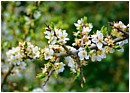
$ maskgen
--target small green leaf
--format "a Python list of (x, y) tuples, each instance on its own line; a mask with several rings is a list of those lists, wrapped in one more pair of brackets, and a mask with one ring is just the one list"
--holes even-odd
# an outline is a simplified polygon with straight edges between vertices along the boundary
[(88, 45), (86, 45), (85, 48), (87, 52), (90, 52), (90, 47), (89, 49)]
[(57, 75), (55, 71), (54, 75), (56, 79), (57, 77)]
[(36, 77), (40, 79), (41, 79), (45, 78), (46, 74), (44, 73), (39, 73)]
[(80, 73), (80, 68), (77, 69), (77, 74), (74, 79), (74, 80), (78, 79), (76, 78), (79, 77)]
[(118, 45), (115, 45), (114, 48), (117, 49), (121, 49), (122, 47)]
[(101, 32), (105, 37), (107, 34), (107, 27), (103, 26), (102, 25), (100, 32), (101, 30)]
[(53, 30), (54, 28), (54, 24), (52, 23), (51, 22), (50, 26)]
[(84, 24), (86, 22), (87, 24), (87, 18), (88, 17), (84, 16)]
[(79, 26), (78, 30), (81, 32), (82, 30), (82, 26)]

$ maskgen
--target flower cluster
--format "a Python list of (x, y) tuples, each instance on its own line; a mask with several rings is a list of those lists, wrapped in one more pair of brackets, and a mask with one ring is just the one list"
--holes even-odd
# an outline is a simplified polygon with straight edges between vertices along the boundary
[(60, 44), (64, 44), (68, 42), (67, 41), (70, 39), (66, 37), (69, 35), (65, 32), (67, 31), (65, 30), (54, 28), (53, 30), (49, 28), (48, 27), (44, 33), (47, 35), (44, 37), (48, 39), (48, 43), (52, 45), (56, 44), (56, 43)]
[[(84, 17), (84, 19), (82, 18), (75, 23), (74, 24), (78, 31), (76, 32), (74, 32), (74, 36), (76, 36), (75, 41), (72, 45), (74, 46), (78, 46), (79, 48), (79, 50), (78, 55), (81, 61), (85, 59), (86, 60), (88, 60), (90, 57), (93, 62), (96, 61), (100, 61), (104, 58), (106, 58), (106, 54), (111, 53), (113, 53), (115, 49), (114, 48), (118, 45), (119, 45), (121, 49), (118, 49), (120, 50), (118, 51), (123, 50), (123, 49), (121, 44), (125, 44), (128, 43), (128, 40), (124, 40), (126, 41), (126, 43), (122, 43), (125, 41), (118, 42), (117, 44), (114, 44), (114, 39), (116, 38), (120, 39), (118, 38), (123, 38), (124, 33), (120, 32), (118, 29), (125, 31), (127, 31), (128, 26), (125, 26), (120, 20), (119, 23), (115, 23), (115, 21), (112, 26), (112, 30), (110, 35), (106, 34), (105, 36), (106, 30), (106, 29), (101, 28), (101, 30), (97, 30), (95, 34), (89, 34), (91, 30), (92, 32), (92, 27), (93, 27), (91, 23), (87, 23), (87, 18)], [(86, 31), (84, 30), (85, 26), (87, 28)]]
[(27, 64), (26, 65), (25, 60), (29, 59), (33, 59), (40, 58), (41, 53), (40, 52), (40, 48), (37, 46), (32, 45), (30, 42), (19, 42), (19, 46), (18, 46), (14, 48), (14, 47), (10, 50), (6, 52), (7, 60), (9, 63), (10, 64), (14, 64), (12, 65), (16, 66), (16, 69), (15, 67), (13, 72), (15, 73), (16, 71), (16, 73), (19, 72), (18, 69), (25, 69), (25, 68)]
[[(121, 41), (117, 43), (113, 43), (115, 42), (114, 39), (117, 38), (123, 38), (123, 33), (119, 31), (116, 28), (117, 27), (123, 29), (127, 28), (126, 27), (123, 23), (119, 22), (119, 23), (113, 23), (111, 34), (110, 35), (106, 34), (105, 35), (107, 27), (102, 27), (101, 30), (97, 30), (95, 33), (93, 32), (95, 31), (91, 32), (95, 34), (93, 34), (89, 33), (92, 31), (93, 26), (91, 23), (87, 23), (87, 18), (85, 17), (77, 21), (78, 22), (73, 24), (75, 25), (78, 31), (73, 33), (74, 35), (75, 37), (76, 35), (75, 42), (71, 45), (79, 47), (78, 51), (76, 48), (70, 46), (66, 46), (66, 41), (68, 41), (67, 35), (68, 35), (65, 30), (58, 29), (54, 27), (48, 26), (48, 28), (46, 28), (45, 34), (45, 38), (49, 39), (48, 40), (49, 45), (50, 44), (48, 48), (45, 48), (43, 53), (44, 53), (45, 60), (49, 60), (47, 64), (46, 63), (44, 67), (42, 73), (45, 73), (47, 76), (51, 66), (54, 70), (56, 74), (60, 74), (59, 73), (64, 71), (65, 67), (66, 66), (68, 65), (70, 68), (71, 72), (75, 73), (79, 73), (80, 64), (82, 65), (86, 65), (87, 61), (87, 60), (92, 59), (90, 60), (94, 62), (96, 61), (100, 61), (105, 58), (106, 58), (106, 54), (111, 53), (113, 53), (118, 45), (122, 46), (128, 42), (127, 40)], [(65, 64), (62, 59), (62, 61), (60, 61), (60, 56), (63, 56), (64, 58)], [(78, 55), (80, 63), (79, 63), (77, 62), (77, 58), (76, 54)], [(121, 47), (117, 50), (121, 52), (123, 48)], [(115, 26), (115, 28), (114, 28), (113, 26)], [(118, 24), (118, 26), (116, 25)], [(66, 63), (67, 65), (65, 65)], [(115, 35), (116, 34), (118, 35)]]

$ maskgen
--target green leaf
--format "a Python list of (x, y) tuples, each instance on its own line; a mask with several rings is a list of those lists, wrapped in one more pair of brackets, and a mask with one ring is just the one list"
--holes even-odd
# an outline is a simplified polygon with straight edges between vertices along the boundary
[(39, 73), (36, 77), (40, 79), (41, 79), (45, 78), (46, 74), (44, 73)]
[(122, 47), (118, 45), (115, 45), (114, 48), (117, 49), (121, 49)]
[(88, 17), (84, 16), (84, 24), (86, 22), (87, 24), (87, 18)]
[(107, 34), (107, 27), (103, 26), (102, 25), (100, 32), (101, 30), (101, 32), (105, 37)]
[(90, 47), (89, 49), (88, 45), (86, 45), (85, 48), (87, 52), (90, 52)]
[(81, 32), (82, 30), (82, 26), (79, 26), (78, 30)]
[(58, 78), (56, 72), (54, 74), (55, 78)]
[(77, 69), (77, 74), (74, 79), (74, 80), (78, 79), (76, 78), (79, 77), (80, 73), (80, 68)]
[(54, 24), (52, 23), (51, 22), (50, 26), (53, 30), (54, 28)]

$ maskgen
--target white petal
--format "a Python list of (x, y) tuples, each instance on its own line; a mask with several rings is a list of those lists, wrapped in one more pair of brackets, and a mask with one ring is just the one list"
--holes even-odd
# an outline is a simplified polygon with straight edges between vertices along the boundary
[(117, 51), (121, 52), (124, 52), (124, 48), (122, 48)]
[(100, 42), (98, 42), (97, 45), (98, 48), (101, 49), (102, 49), (103, 44)]
[(80, 60), (84, 60), (84, 57), (82, 56), (80, 56)]
[(97, 61), (101, 61), (101, 57), (99, 56), (97, 56)]
[(89, 59), (89, 56), (87, 55), (86, 54), (85, 59)]

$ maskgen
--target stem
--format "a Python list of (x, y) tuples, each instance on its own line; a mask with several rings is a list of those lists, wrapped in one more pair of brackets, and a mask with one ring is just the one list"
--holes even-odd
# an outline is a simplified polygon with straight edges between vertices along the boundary
[(47, 77), (43, 84), (43, 91), (44, 89), (44, 88), (49, 79), (51, 75), (54, 70), (52, 69), (51, 69), (48, 75), (47, 76)]
[[(49, 72), (49, 73), (46, 78), (43, 84), (43, 91), (45, 91), (44, 88), (48, 81), (51, 75), (54, 70), (53, 67)], [(59, 58), (57, 58), (56, 61), (57, 63), (59, 60)]]
[(1, 89), (2, 89), (4, 84), (6, 83), (7, 79), (7, 78), (10, 74), (12, 70), (14, 67), (14, 65), (12, 65), (9, 70), (7, 74), (5, 76), (1, 85)]
[[(114, 28), (123, 33), (129, 37), (129, 33), (120, 29), (116, 27), (114, 27)], [(109, 26), (114, 26), (113, 23), (109, 22), (107, 23), (111, 25)]]

